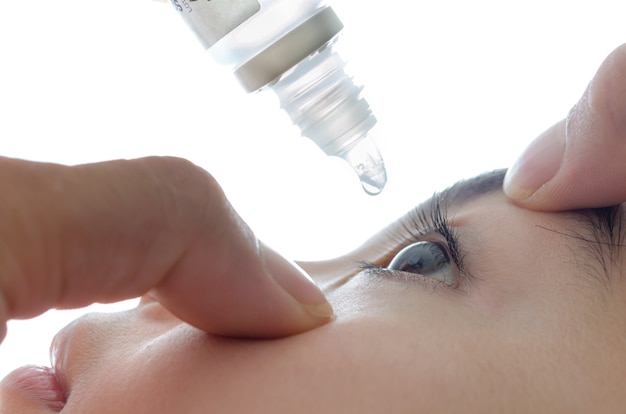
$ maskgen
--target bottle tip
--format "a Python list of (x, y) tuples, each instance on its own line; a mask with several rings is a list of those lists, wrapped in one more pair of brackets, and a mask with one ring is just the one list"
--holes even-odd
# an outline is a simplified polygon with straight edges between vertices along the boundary
[(381, 193), (385, 185), (387, 180), (386, 173), (384, 166), (373, 174), (364, 174), (359, 176), (363, 190), (370, 195), (377, 195)]
[(343, 151), (339, 156), (349, 163), (359, 177), (363, 190), (370, 195), (377, 195), (381, 193), (387, 181), (387, 176), (383, 158), (375, 144), (370, 137), (364, 136), (349, 148)]

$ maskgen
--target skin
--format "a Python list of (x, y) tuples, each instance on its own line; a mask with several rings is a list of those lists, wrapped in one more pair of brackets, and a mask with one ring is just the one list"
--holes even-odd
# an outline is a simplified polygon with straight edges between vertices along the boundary
[[(455, 288), (430, 281), (422, 276), (359, 269), (354, 263), (363, 259), (385, 266), (402, 247), (414, 242), (399, 221), (352, 253), (334, 260), (302, 264), (326, 294), (336, 313), (331, 323), (298, 335), (276, 340), (247, 340), (212, 336), (179, 320), (148, 295), (135, 310), (114, 314), (90, 314), (74, 322), (57, 336), (53, 349), (58, 374), (69, 397), (62, 413), (169, 413), (244, 412), (248, 413), (393, 412), (613, 412), (623, 409), (625, 397), (621, 389), (626, 379), (626, 300), (626, 279), (620, 276), (625, 257), (617, 254), (607, 267), (608, 280), (588, 254), (587, 244), (561, 233), (578, 232), (587, 237), (588, 229), (569, 214), (530, 211), (514, 205), (499, 189), (448, 207), (450, 223), (456, 230), (464, 253), (463, 268), (473, 276)], [(58, 412), (30, 400), (9, 377), (0, 387), (1, 412), (40, 413)], [(440, 234), (427, 233), (423, 239), (443, 242)]]

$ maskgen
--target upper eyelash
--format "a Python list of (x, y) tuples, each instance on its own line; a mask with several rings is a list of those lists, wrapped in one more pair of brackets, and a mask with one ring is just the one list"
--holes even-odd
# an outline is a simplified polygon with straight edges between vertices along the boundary
[(458, 232), (449, 224), (448, 216), (446, 207), (441, 203), (441, 198), (436, 193), (432, 198), (432, 204), (426, 208), (418, 208), (411, 211), (408, 215), (409, 223), (403, 223), (404, 229), (417, 241), (421, 241), (429, 233), (435, 232), (444, 237), (451, 257), (461, 274), (464, 274), (463, 257), (460, 253)]
[[(406, 232), (410, 235), (414, 242), (423, 241), (428, 234), (438, 233), (445, 239), (447, 251), (458, 270), (461, 277), (465, 276), (463, 261), (463, 257), (459, 245), (459, 239), (457, 231), (449, 224), (447, 210), (441, 201), (441, 197), (436, 194), (432, 198), (432, 203), (424, 208), (419, 207), (413, 210), (406, 216), (407, 220), (402, 220), (402, 226)], [(357, 263), (359, 268), (366, 270), (378, 272), (389, 271), (385, 266), (365, 261), (361, 261)], [(394, 244), (407, 243), (405, 239), (398, 240), (398, 234), (388, 234), (391, 240), (395, 240)]]

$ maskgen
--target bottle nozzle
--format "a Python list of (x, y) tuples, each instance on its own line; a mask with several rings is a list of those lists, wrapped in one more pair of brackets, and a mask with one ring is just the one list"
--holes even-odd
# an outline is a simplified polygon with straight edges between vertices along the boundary
[[(282, 108), (287, 112), (292, 120), (300, 129), (302, 135), (311, 139), (328, 155), (343, 158), (358, 175), (365, 192), (371, 195), (380, 194), (387, 180), (383, 159), (374, 142), (372, 131), (377, 122), (367, 102), (361, 95), (363, 87), (355, 84), (354, 79), (344, 71), (346, 64), (333, 49), (334, 43), (331, 39), (325, 46), (301, 60), (291, 69), (269, 86), (276, 92)], [(328, 7), (317, 15), (332, 20), (329, 16), (336, 16)]]
[(368, 136), (365, 136), (360, 139), (337, 155), (345, 160), (353, 169), (359, 177), (364, 191), (370, 195), (377, 195), (382, 191), (387, 181), (387, 175), (383, 159), (372, 138)]

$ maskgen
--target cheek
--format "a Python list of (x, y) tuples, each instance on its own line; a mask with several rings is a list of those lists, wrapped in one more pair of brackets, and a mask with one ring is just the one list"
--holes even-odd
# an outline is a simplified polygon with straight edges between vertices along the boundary
[[(353, 353), (370, 368), (373, 377), (386, 380), (376, 382), (381, 389), (400, 391), (422, 410), (431, 411), (455, 407), (462, 411), (469, 410), (489, 412), (500, 404), (515, 405), (532, 409), (530, 405), (564, 391), (561, 373), (572, 372), (572, 361), (580, 358), (582, 345), (575, 339), (578, 319), (568, 306), (560, 308), (560, 304), (569, 304), (572, 300), (555, 300), (555, 295), (569, 295), (561, 289), (555, 289), (555, 281), (540, 281), (546, 288), (543, 294), (519, 287), (515, 296), (506, 286), (499, 286), (511, 296), (497, 306), (487, 306), (476, 293), (462, 294), (425, 290), (419, 285), (397, 281), (381, 281), (363, 276), (357, 276), (329, 296), (337, 311), (337, 324), (345, 324), (345, 332), (351, 331), (350, 338), (353, 342)], [(538, 395), (537, 400), (529, 401), (528, 394)], [(496, 289), (493, 284), (490, 288), (494, 294)]]
[(92, 400), (103, 394), (113, 383), (123, 387), (129, 386), (136, 365), (135, 356), (152, 347), (151, 342), (181, 323), (170, 315), (167, 311), (161, 311), (156, 307), (146, 306), (140, 310), (115, 313), (94, 313), (83, 316), (59, 332), (54, 342), (56, 364), (61, 380), (69, 394), (68, 406)]
[[(555, 343), (545, 337), (555, 334), (544, 328), (549, 325), (535, 314), (519, 312), (496, 317), (475, 306), (470, 298), (444, 292), (425, 291), (422, 287), (411, 283), (382, 281), (360, 275), (328, 294), (338, 314), (333, 322), (307, 333), (277, 341), (246, 341), (212, 337), (173, 319), (159, 307), (143, 307), (140, 311), (117, 315), (105, 322), (94, 316), (86, 319), (83, 329), (91, 335), (89, 354), (83, 353), (81, 358), (88, 362), (76, 376), (66, 411), (91, 413), (256, 412), (262, 402), (264, 411), (274, 413), (463, 411), (492, 412), (502, 404), (528, 407), (528, 394), (549, 395), (559, 381), (559, 373), (554, 364)], [(560, 317), (553, 313), (548, 316), (556, 323)]]
[[(417, 283), (404, 280), (388, 280), (362, 274), (356, 276), (341, 288), (328, 295), (338, 315), (335, 325), (344, 341), (335, 342), (350, 349), (350, 357), (343, 361), (352, 361), (354, 367), (332, 374), (341, 378), (356, 387), (355, 378), (365, 378), (364, 372), (368, 372), (369, 384), (357, 384), (368, 391), (362, 395), (378, 395), (383, 403), (402, 403), (425, 412), (455, 408), (461, 411), (466, 410), (468, 401), (486, 402), (474, 396), (483, 394), (483, 390), (509, 387), (506, 376), (499, 377), (513, 367), (510, 358), (500, 358), (497, 335), (493, 324), (475, 309), (469, 297), (446, 289), (428, 290)], [(380, 412), (388, 411), (381, 405)]]
[[(470, 394), (478, 391), (483, 377), (474, 371), (476, 364), (464, 364), (463, 361), (476, 361), (475, 356), (465, 354), (468, 348), (461, 346), (447, 317), (438, 322), (429, 320), (427, 315), (417, 324), (407, 318), (392, 317), (390, 313), (374, 313), (355, 318), (341, 318), (322, 328), (284, 340), (272, 341), (245, 341), (214, 338), (185, 325), (180, 325), (151, 340), (135, 344), (133, 349), (109, 353), (98, 369), (77, 382), (67, 408), (68, 412), (115, 413), (228, 412), (254, 412), (262, 401), (267, 412), (278, 413), (361, 412), (412, 412), (417, 408), (431, 410), (443, 403), (448, 407), (460, 399), (459, 389)], [(475, 378), (472, 384), (460, 387), (467, 377)]]
[[(144, 321), (131, 328), (131, 323), (124, 324), (135, 334), (116, 338), (115, 343), (109, 343), (106, 352), (95, 352), (83, 359), (96, 361), (90, 369), (84, 369), (75, 373), (71, 392), (66, 409), (70, 412), (109, 413), (126, 413), (149, 412), (155, 413), (194, 412), (185, 409), (184, 396), (188, 394), (195, 375), (206, 362), (197, 357), (199, 350), (204, 348), (207, 337), (194, 329), (179, 323), (170, 329), (163, 331), (159, 323), (148, 323)], [(153, 326), (151, 334), (147, 332), (149, 326)]]

